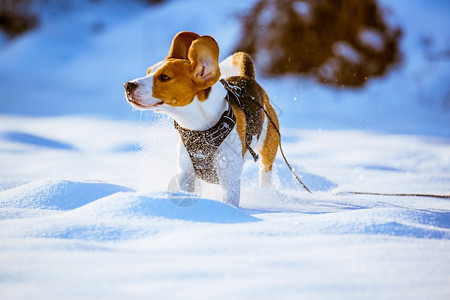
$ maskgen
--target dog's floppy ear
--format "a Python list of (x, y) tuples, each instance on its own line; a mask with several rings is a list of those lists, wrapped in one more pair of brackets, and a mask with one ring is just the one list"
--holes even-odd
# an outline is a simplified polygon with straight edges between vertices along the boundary
[(208, 88), (218, 81), (220, 77), (220, 70), (218, 62), (219, 54), (219, 48), (215, 39), (210, 36), (202, 36), (192, 42), (188, 54), (188, 58), (192, 65), (194, 82), (195, 82), (200, 90)]
[(197, 34), (193, 32), (183, 31), (184, 32), (179, 32), (174, 38), (172, 42), (171, 46), (167, 59), (173, 58), (182, 59), (188, 59), (188, 55), (189, 49), (193, 41), (201, 37)]

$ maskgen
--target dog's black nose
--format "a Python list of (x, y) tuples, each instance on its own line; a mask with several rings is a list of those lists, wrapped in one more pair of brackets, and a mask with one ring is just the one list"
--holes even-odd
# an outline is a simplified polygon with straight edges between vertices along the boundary
[(126, 82), (124, 85), (125, 90), (130, 92), (134, 91), (137, 87), (138, 85), (136, 83), (132, 82)]

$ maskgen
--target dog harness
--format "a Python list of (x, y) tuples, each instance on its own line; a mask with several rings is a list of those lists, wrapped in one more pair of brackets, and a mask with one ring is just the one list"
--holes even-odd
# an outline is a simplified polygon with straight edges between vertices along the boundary
[[(203, 131), (190, 130), (182, 127), (174, 120), (174, 126), (178, 131), (182, 141), (190, 157), (196, 176), (201, 179), (209, 183), (219, 184), (219, 179), (214, 164), (214, 156), (218, 148), (223, 142), (235, 126), (236, 122), (236, 117), (232, 109), (240, 109), (244, 111), (246, 118), (246, 134), (245, 145), (253, 157), (255, 161), (259, 158), (250, 146), (251, 141), (255, 135), (259, 138), (262, 128), (263, 113), (260, 107), (262, 103), (262, 92), (258, 89), (259, 85), (254, 80), (247, 77), (242, 77), (236, 76), (220, 80), (228, 92), (225, 99), (228, 103), (228, 108), (221, 116), (217, 123), (212, 127)], [(254, 101), (258, 101), (259, 105), (255, 104)]]
[(191, 130), (182, 127), (174, 120), (174, 125), (180, 135), (182, 141), (189, 155), (193, 165), (195, 173), (199, 178), (207, 182), (218, 184), (219, 182), (213, 161), (214, 155), (217, 149), (223, 142), (234, 127), (236, 123), (236, 118), (230, 105), (228, 103), (228, 108), (221, 116), (218, 122), (212, 128), (202, 131)]

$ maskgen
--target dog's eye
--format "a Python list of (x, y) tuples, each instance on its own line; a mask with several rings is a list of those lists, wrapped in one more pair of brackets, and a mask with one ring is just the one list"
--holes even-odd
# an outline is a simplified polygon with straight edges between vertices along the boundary
[(159, 78), (160, 78), (161, 81), (167, 81), (171, 79), (170, 77), (165, 74), (161, 74)]

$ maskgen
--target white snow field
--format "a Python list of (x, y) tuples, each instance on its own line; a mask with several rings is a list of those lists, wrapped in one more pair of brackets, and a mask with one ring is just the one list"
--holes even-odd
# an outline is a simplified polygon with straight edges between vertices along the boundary
[[(222, 59), (231, 53), (240, 31), (238, 19), (255, 1), (170, 1), (154, 6), (110, 0), (98, 1), (73, 1), (72, 10), (43, 10), (44, 20), (41, 26), (13, 40), (2, 39), (0, 50), (0, 299), (450, 299), (450, 198), (353, 195), (349, 191), (450, 195), (450, 63), (448, 56), (438, 60), (429, 58), (428, 53), (440, 53), (449, 47), (449, 1), (380, 1), (389, 11), (388, 20), (403, 27), (403, 63), (383, 78), (370, 80), (363, 90), (339, 90), (324, 86), (304, 77), (257, 78), (275, 104), (280, 117), (283, 145), (288, 159), (313, 193), (309, 194), (294, 180), (281, 158), (277, 158), (274, 187), (267, 189), (258, 188), (258, 165), (249, 159), (244, 167), (240, 209), (221, 203), (222, 193), (219, 187), (202, 183), (200, 197), (170, 193), (170, 183), (176, 174), (176, 152), (177, 134), (170, 119), (151, 113), (134, 112), (124, 98), (123, 82), (144, 75), (147, 67), (165, 57), (172, 38), (178, 31), (189, 30), (214, 36), (219, 43)], [(180, 199), (190, 200), (189, 205), (176, 205)]]

